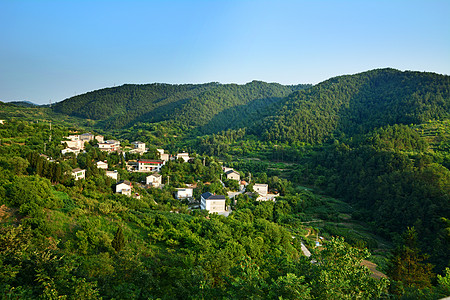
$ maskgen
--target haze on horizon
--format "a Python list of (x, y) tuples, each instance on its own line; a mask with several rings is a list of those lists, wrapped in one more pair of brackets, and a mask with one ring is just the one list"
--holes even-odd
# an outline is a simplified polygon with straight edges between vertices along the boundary
[(255, 80), (285, 84), (317, 83), (334, 76), (357, 73), (372, 69), (390, 67), (402, 70), (427, 71), (450, 75), (450, 2), (445, 0), (413, 1), (330, 1), (148, 1), (0, 1), (0, 101), (29, 101), (39, 104), (48, 104), (49, 100), (56, 102), (75, 95), (98, 89), (130, 83), (199, 83), (214, 82), (243, 84)]

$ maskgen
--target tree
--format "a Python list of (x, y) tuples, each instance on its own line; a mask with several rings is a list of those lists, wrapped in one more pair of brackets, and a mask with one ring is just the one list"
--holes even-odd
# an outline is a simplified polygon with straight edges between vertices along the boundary
[(125, 240), (122, 229), (123, 228), (119, 227), (116, 232), (114, 237), (111, 243), (112, 247), (116, 250), (117, 253), (121, 251), (125, 245)]
[(431, 287), (431, 281), (434, 275), (431, 271), (433, 267), (431, 264), (422, 262), (427, 259), (427, 256), (420, 253), (420, 250), (417, 246), (417, 234), (414, 227), (410, 228), (408, 227), (402, 238), (403, 238), (402, 242), (393, 252), (394, 255), (391, 260), (388, 274), (392, 279), (402, 283), (394, 288), (394, 293), (402, 293), (400, 286), (403, 285), (407, 287), (416, 287), (420, 289)]

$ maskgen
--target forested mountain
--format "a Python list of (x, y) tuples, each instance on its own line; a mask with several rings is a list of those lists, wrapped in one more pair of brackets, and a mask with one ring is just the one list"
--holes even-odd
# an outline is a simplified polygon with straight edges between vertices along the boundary
[(159, 122), (169, 122), (171, 126), (177, 126), (184, 129), (201, 128), (201, 133), (210, 133), (219, 131), (229, 128), (235, 128), (248, 126), (256, 120), (269, 115), (269, 107), (278, 102), (294, 91), (309, 87), (309, 85), (283, 86), (279, 84), (254, 81), (245, 85), (229, 84), (223, 85), (218, 83), (174, 85), (166, 84), (127, 85), (95, 91), (74, 97), (58, 103), (54, 107), (54, 111), (61, 113), (100, 121), (97, 126), (108, 129), (126, 127), (138, 122), (154, 123)]
[(319, 143), (331, 135), (365, 133), (375, 128), (396, 124), (417, 124), (432, 119), (438, 119), (449, 115), (450, 109), (450, 76), (422, 72), (400, 71), (392, 69), (378, 69), (354, 75), (349, 75), (332, 78), (309, 89), (293, 93), (279, 110), (256, 126), (257, 130), (267, 140), (277, 141)]

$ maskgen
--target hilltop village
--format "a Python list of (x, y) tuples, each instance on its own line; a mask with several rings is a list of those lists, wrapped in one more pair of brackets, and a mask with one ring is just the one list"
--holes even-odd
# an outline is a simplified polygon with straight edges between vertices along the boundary
[[(145, 180), (138, 182), (133, 182), (129, 180), (121, 180), (116, 164), (109, 164), (107, 160), (94, 162), (96, 168), (104, 171), (105, 175), (116, 181), (115, 189), (116, 193), (139, 199), (141, 196), (137, 188), (144, 189), (160, 189), (170, 182), (170, 176), (164, 177), (161, 171), (170, 162), (193, 164), (197, 156), (191, 156), (186, 151), (174, 154), (165, 153), (165, 149), (156, 149), (156, 153), (149, 155), (153, 158), (143, 158), (143, 154), (149, 154), (145, 143), (138, 141), (131, 142), (131, 147), (122, 147), (120, 141), (114, 140), (105, 140), (103, 136), (90, 133), (68, 135), (61, 142), (66, 148), (60, 151), (63, 156), (76, 156), (85, 151), (86, 142), (91, 144), (102, 152), (120, 154), (124, 159), (127, 172), (132, 173), (136, 172), (145, 173)], [(221, 165), (220, 183), (226, 193), (218, 194), (208, 191), (200, 194), (200, 197), (195, 197), (194, 191), (200, 183), (208, 186), (210, 182), (203, 182), (185, 183), (175, 189), (173, 197), (178, 200), (183, 200), (189, 204), (189, 208), (198, 208), (202, 210), (227, 216), (231, 211), (230, 204), (241, 193), (260, 201), (275, 201), (279, 193), (270, 193), (268, 184), (251, 182), (251, 174), (249, 182), (242, 180), (243, 173), (231, 168)], [(84, 180), (86, 176), (86, 169), (75, 168), (70, 172), (75, 180)], [(205, 158), (202, 163), (205, 165)]]

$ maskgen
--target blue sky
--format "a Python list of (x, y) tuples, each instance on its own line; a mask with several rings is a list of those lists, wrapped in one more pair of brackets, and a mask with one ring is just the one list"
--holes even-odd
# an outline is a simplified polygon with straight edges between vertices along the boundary
[(317, 83), (334, 76), (356, 73), (376, 68), (392, 67), (402, 70), (427, 71), (450, 75), (450, 0), (398, 1), (394, 0), (302, 1), (205, 1), (23, 1), (0, 0), (0, 101), (26, 100), (41, 104), (59, 101), (77, 94), (125, 83), (197, 83), (214, 82), (242, 84), (254, 80), (286, 84)]

